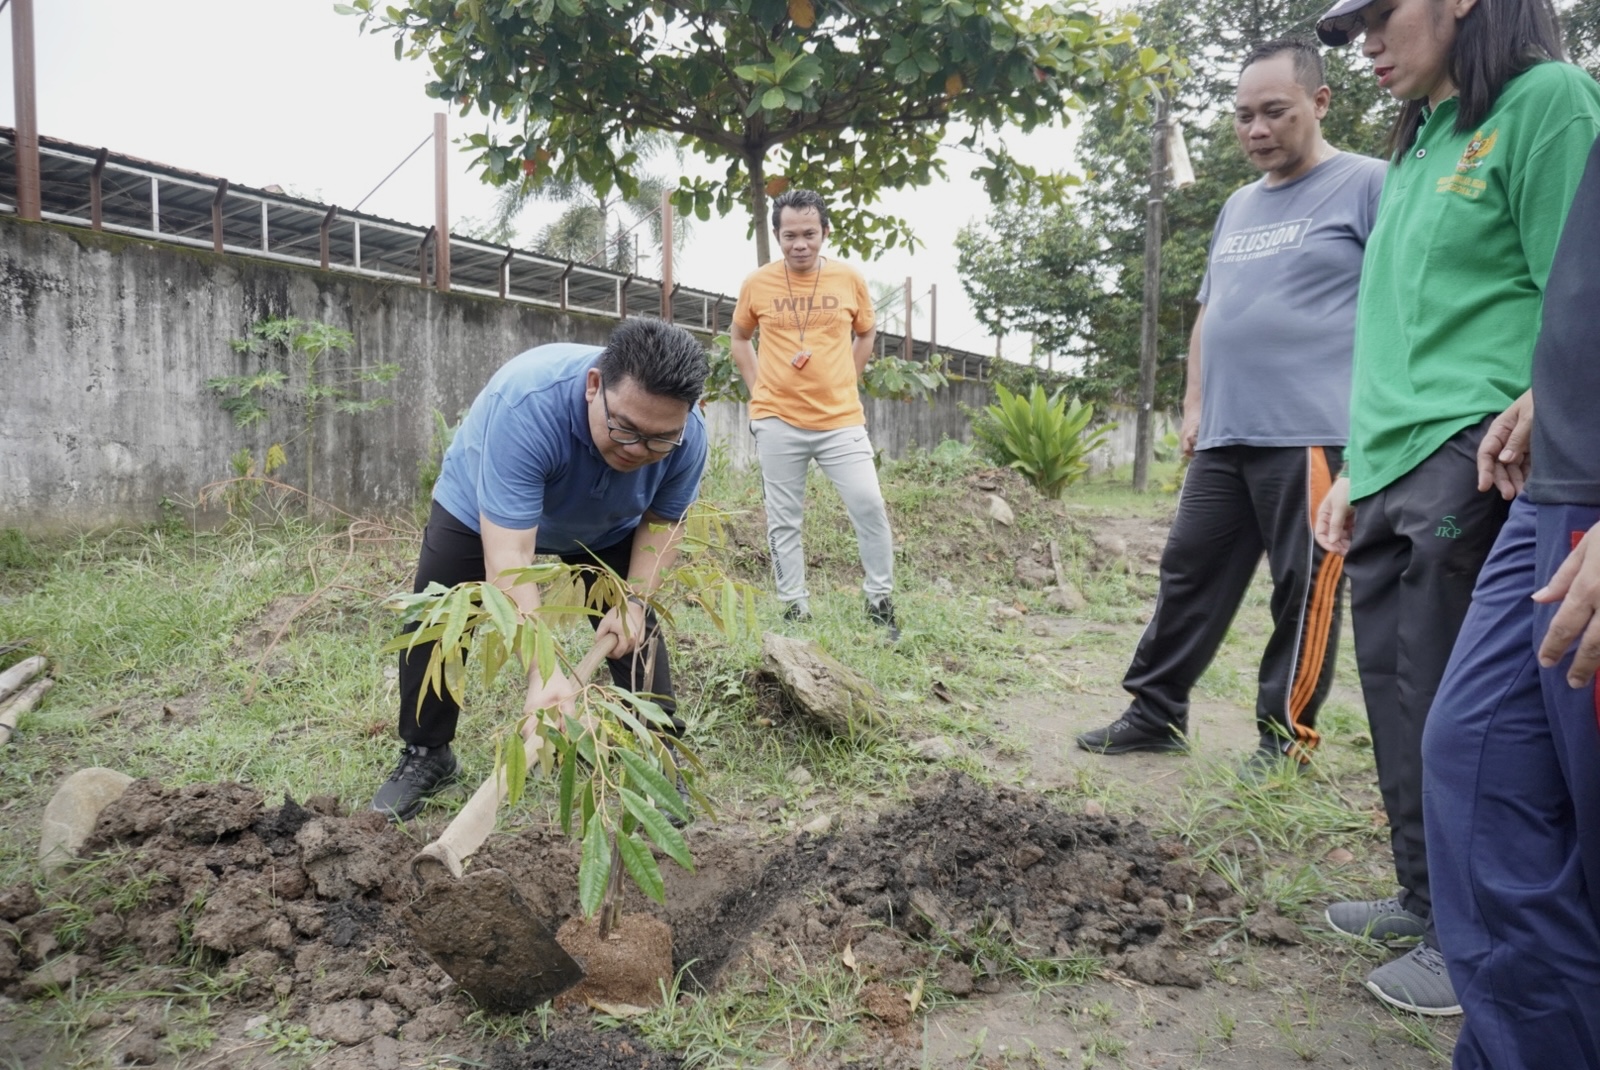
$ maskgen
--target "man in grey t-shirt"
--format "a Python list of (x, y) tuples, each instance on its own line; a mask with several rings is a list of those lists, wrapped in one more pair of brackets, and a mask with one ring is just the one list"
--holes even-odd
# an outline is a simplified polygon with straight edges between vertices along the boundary
[(1264, 551), (1272, 573), (1274, 628), (1261, 658), (1257, 704), (1260, 746), (1246, 768), (1260, 775), (1288, 757), (1301, 769), (1319, 740), (1314, 719), (1332, 681), (1342, 559), (1318, 548), (1311, 529), (1322, 496), (1339, 470), (1347, 434), (1355, 306), (1364, 247), (1374, 221), (1385, 168), (1381, 161), (1337, 151), (1323, 139), (1320, 124), (1331, 99), (1317, 48), (1306, 42), (1278, 40), (1256, 46), (1245, 59), (1236, 96), (1236, 129), (1242, 148), (1264, 177), (1232, 194), (1216, 224), (1190, 348), (1181, 440), (1184, 454), (1193, 458), (1161, 563), (1158, 602), (1123, 683), (1133, 700), (1116, 722), (1076, 737), (1083, 749), (1109, 754), (1187, 749), (1189, 692), (1216, 654)]

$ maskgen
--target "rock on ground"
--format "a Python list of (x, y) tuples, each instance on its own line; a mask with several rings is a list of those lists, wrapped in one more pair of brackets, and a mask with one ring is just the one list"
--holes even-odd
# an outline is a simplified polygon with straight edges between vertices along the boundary
[(110, 803), (120, 798), (133, 781), (131, 776), (109, 768), (93, 767), (76, 771), (63, 780), (47, 805), (42, 818), (38, 856), (40, 864), (47, 876), (54, 876), (73, 861), (93, 831), (100, 814)]
[(790, 702), (801, 712), (835, 734), (846, 735), (880, 724), (883, 718), (878, 691), (869, 681), (831, 656), (814, 641), (793, 639), (769, 632), (763, 636), (762, 657), (764, 671), (775, 679)]

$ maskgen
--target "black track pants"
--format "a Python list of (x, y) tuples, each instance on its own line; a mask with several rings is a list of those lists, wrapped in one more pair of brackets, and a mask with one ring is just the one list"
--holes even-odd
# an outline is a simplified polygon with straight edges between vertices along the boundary
[[(408, 744), (429, 747), (446, 745), (454, 739), (460, 708), (448, 694), (439, 695), (424, 687), (427, 663), (434, 644), (429, 643), (399, 655), (400, 704), (397, 734)], [(417, 593), (435, 581), (447, 586), (486, 579), (481, 537), (435, 502), (425, 532), (413, 589)], [(642, 649), (629, 657), (607, 660), (614, 685), (649, 696), (670, 716), (676, 709), (665, 641), (652, 611), (645, 618), (650, 650)], [(589, 553), (558, 555), (566, 564), (594, 564), (597, 560), (626, 578), (634, 539), (631, 535), (615, 545)], [(593, 573), (585, 573), (585, 590), (593, 584)], [(645, 666), (652, 661), (654, 672), (647, 678)], [(600, 618), (591, 618), (592, 627), (598, 627)]]
[(1260, 661), (1256, 718), (1261, 738), (1301, 757), (1318, 743), (1315, 716), (1330, 687), (1336, 651), (1342, 558), (1322, 552), (1313, 539), (1314, 514), (1342, 461), (1340, 448), (1228, 446), (1198, 451), (1185, 478), (1178, 511), (1161, 559), (1159, 598), (1122, 685), (1134, 698), (1126, 716), (1154, 731), (1188, 731), (1189, 694), (1222, 643), (1264, 551), (1275, 583), (1271, 604), (1273, 629)]
[(1431, 914), (1431, 901), (1423, 824), (1422, 741), (1425, 722), (1470, 602), (1476, 580), (1510, 508), (1495, 489), (1483, 494), (1477, 490), (1476, 451), (1490, 418), (1458, 433), (1414, 469), (1378, 493), (1357, 502), (1355, 532), (1347, 558), (1356, 657), (1371, 730), (1380, 789), (1391, 828), (1391, 841), (1403, 906), (1425, 918)]

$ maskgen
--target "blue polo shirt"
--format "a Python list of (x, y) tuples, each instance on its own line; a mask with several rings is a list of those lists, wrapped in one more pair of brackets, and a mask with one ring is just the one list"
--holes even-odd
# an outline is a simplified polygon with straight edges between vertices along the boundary
[(703, 419), (697, 407), (692, 408), (681, 445), (663, 460), (625, 474), (606, 465), (591, 437), (585, 393), (587, 373), (603, 351), (602, 347), (563, 343), (538, 346), (512, 359), (496, 373), (476, 399), (446, 453), (433, 499), (470, 529), (481, 532), (480, 514), (499, 526), (520, 531), (537, 527), (537, 553), (558, 554), (609, 548), (630, 536), (647, 510), (669, 520), (680, 519), (696, 499), (707, 456), (707, 441)]

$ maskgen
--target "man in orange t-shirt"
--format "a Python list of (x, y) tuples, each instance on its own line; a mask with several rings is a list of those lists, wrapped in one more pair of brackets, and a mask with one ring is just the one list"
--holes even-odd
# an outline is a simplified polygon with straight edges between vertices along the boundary
[[(731, 355), (751, 394), (749, 412), (763, 475), (770, 549), (778, 595), (786, 605), (785, 619), (804, 620), (810, 618), (801, 535), (806, 474), (813, 459), (840, 493), (857, 535), (869, 619), (899, 637), (892, 603), (893, 545), (857, 385), (875, 341), (874, 310), (864, 278), (853, 268), (824, 258), (820, 252), (829, 232), (827, 205), (817, 193), (793, 188), (772, 201), (772, 224), (783, 258), (763, 266), (744, 281), (731, 324)], [(760, 332), (759, 356), (751, 341)]]

